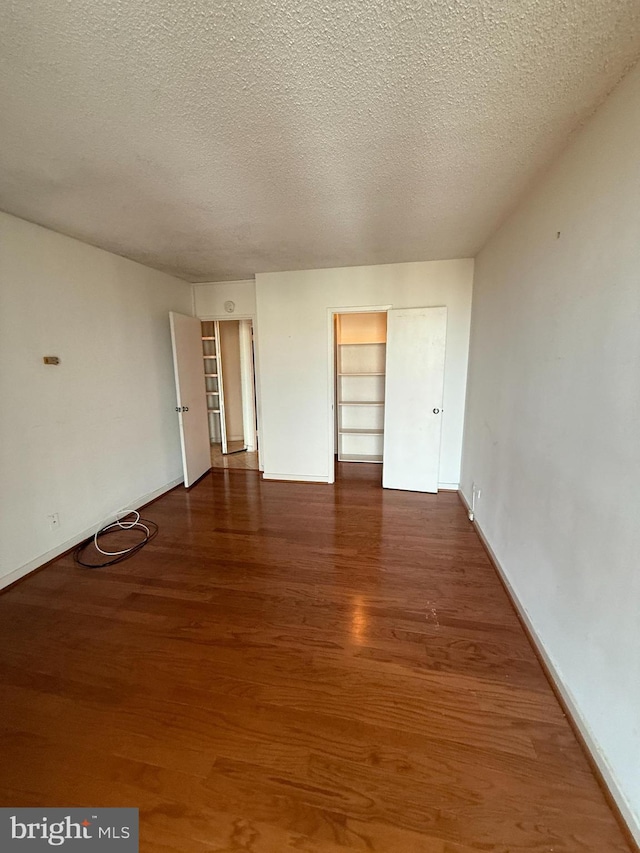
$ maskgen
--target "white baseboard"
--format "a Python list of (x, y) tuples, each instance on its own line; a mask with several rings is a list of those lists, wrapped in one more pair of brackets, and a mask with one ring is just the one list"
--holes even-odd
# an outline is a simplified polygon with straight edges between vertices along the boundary
[(95, 533), (97, 529), (110, 521), (115, 519), (117, 514), (123, 511), (137, 509), (159, 497), (184, 481), (181, 477), (143, 496), (121, 508), (117, 513), (112, 513), (110, 517), (100, 519), (95, 524), (20, 567), (0, 577), (0, 590), (14, 583), (40, 567), (70, 550)]
[[(625, 794), (619, 786), (614, 774), (587, 721), (582, 714), (574, 696), (564, 682), (552, 658), (536, 630), (528, 612), (513, 587), (506, 572), (496, 556), (480, 524), (476, 519), (473, 523), (477, 533), (488, 553), (505, 586), (521, 620), (525, 625), (538, 654), (543, 661), (557, 691), (560, 694), (573, 723), (580, 733), (583, 741), (626, 825), (636, 844), (640, 847), (640, 821), (631, 806)], [(458, 493), (468, 512), (472, 507), (460, 489)]]
[(322, 483), (329, 483), (329, 479), (328, 476), (289, 474), (267, 473), (266, 472), (262, 474), (264, 480), (273, 480), (299, 482)]
[[(275, 480), (299, 482), (306, 482), (327, 483), (331, 482), (328, 476), (301, 475), (297, 474), (287, 474), (263, 473), (263, 479), (268, 480)], [(459, 483), (438, 483), (438, 490), (459, 492)]]

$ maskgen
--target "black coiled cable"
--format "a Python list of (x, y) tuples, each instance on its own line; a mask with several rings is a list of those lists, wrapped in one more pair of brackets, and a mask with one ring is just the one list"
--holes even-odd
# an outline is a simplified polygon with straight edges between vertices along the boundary
[[(93, 535), (77, 546), (73, 554), (75, 562), (81, 566), (92, 569), (102, 568), (112, 566), (129, 558), (139, 551), (157, 536), (159, 527), (155, 522), (147, 519), (142, 519), (137, 511), (133, 511), (112, 523), (105, 525)], [(99, 544), (100, 538), (118, 530), (136, 530), (143, 531), (145, 537), (130, 547), (117, 551), (105, 551)], [(91, 563), (86, 561), (86, 553), (91, 544), (99, 554), (111, 557), (107, 560), (99, 563)]]

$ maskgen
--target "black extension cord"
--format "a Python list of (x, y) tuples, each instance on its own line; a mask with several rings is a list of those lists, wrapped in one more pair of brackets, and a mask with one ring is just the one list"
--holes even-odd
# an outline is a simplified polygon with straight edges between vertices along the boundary
[[(95, 534), (78, 545), (73, 552), (74, 561), (80, 566), (91, 569), (105, 568), (116, 564), (130, 558), (156, 537), (159, 529), (157, 524), (150, 520), (140, 518), (139, 513), (130, 513), (121, 519), (104, 526)], [(129, 548), (118, 552), (113, 552), (109, 559), (99, 563), (86, 562), (86, 551), (92, 545), (97, 553), (103, 555), (97, 543), (100, 537), (116, 531), (140, 531), (144, 532), (144, 538)], [(135, 522), (125, 522), (130, 515), (136, 515)]]

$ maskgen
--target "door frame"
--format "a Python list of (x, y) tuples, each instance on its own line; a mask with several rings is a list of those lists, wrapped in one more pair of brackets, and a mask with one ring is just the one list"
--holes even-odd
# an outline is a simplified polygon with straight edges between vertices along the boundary
[(256, 409), (256, 396), (254, 357), (253, 326), (253, 321), (239, 319), (239, 339), (242, 407), (243, 415), (243, 427), (245, 448), (250, 452), (255, 452), (257, 448)]
[(262, 433), (262, 412), (260, 386), (259, 349), (257, 340), (258, 334), (256, 315), (247, 313), (237, 314), (231, 314), (226, 313), (220, 314), (193, 315), (201, 322), (210, 321), (250, 320), (252, 324), (254, 347), (253, 381), (255, 393), (256, 417), (258, 426), (256, 439), (258, 458), (258, 470), (262, 472), (264, 468), (261, 457), (260, 436)]
[(381, 305), (351, 306), (339, 306), (327, 308), (328, 339), (328, 389), (327, 412), (328, 444), (328, 475), (327, 484), (335, 484), (335, 457), (336, 453), (335, 436), (335, 422), (336, 414), (335, 410), (336, 388), (335, 363), (336, 344), (335, 337), (335, 315), (353, 313), (386, 313), (394, 307), (391, 303)]

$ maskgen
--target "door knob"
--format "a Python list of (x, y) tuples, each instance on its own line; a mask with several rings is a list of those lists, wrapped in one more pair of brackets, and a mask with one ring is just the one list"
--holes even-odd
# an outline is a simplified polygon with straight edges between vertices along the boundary
[(438, 408), (434, 408), (433, 411), (434, 414), (438, 414), (440, 413), (440, 409)]

